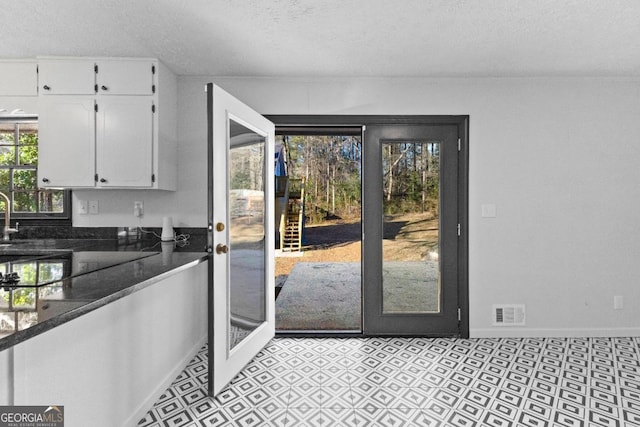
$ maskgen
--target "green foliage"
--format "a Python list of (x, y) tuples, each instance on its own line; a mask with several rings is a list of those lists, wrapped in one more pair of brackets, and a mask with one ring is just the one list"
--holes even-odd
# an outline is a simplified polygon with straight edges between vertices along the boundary
[(431, 212), (434, 216), (438, 214), (440, 181), (439, 174), (439, 142), (411, 142), (409, 143), (385, 143), (383, 151), (383, 171), (384, 213), (391, 215), (398, 214)]
[[(37, 176), (36, 167), (38, 160), (38, 135), (34, 132), (20, 131), (17, 145), (11, 132), (3, 132), (0, 136), (0, 154), (0, 165), (6, 167), (0, 170), (0, 190), (8, 195), (13, 189), (13, 212), (37, 212), (38, 195), (37, 188)], [(0, 210), (6, 210), (5, 202), (0, 199)]]
[(252, 182), (250, 174), (248, 170), (235, 170), (231, 177), (230, 188), (233, 189), (247, 189), (252, 187)]
[(320, 222), (326, 218), (336, 216), (341, 217), (360, 216), (361, 187), (360, 182), (361, 167), (360, 163), (361, 153), (361, 142), (359, 136), (299, 135), (282, 137), (286, 149), (288, 174), (292, 178), (305, 179), (305, 212), (311, 223)]

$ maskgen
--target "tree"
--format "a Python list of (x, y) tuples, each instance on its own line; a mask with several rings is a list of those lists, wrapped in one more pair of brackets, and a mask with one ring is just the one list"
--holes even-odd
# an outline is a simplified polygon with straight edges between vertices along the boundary
[(305, 178), (307, 212), (315, 222), (328, 215), (344, 216), (352, 213), (354, 204), (360, 204), (361, 144), (359, 136), (326, 135), (296, 135), (281, 137), (287, 150), (288, 160), (287, 168), (290, 178)]

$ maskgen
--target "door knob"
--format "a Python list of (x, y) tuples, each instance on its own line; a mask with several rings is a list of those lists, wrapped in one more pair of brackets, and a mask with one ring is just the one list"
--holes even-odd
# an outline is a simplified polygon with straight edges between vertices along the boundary
[(228, 248), (227, 246), (222, 244), (218, 244), (216, 247), (216, 253), (219, 254), (224, 254), (228, 253)]

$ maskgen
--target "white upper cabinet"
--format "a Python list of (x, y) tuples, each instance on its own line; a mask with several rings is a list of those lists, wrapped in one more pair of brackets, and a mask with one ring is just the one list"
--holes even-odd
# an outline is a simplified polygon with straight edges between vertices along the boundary
[(140, 58), (47, 58), (39, 59), (39, 151), (38, 182), (43, 187), (149, 189), (176, 190), (177, 180), (176, 146), (177, 82), (174, 74), (157, 60)]
[(128, 96), (104, 98), (99, 99), (96, 120), (96, 175), (98, 187), (123, 187), (152, 188), (154, 180), (152, 162), (154, 104), (150, 97)]
[(107, 59), (96, 61), (96, 73), (97, 93), (103, 95), (153, 95), (155, 92), (155, 72), (156, 66), (154, 60), (132, 60)]
[(0, 60), (0, 96), (37, 96), (37, 63), (33, 60)]
[(96, 93), (95, 88), (95, 61), (90, 59), (73, 59), (66, 58), (62, 59), (39, 59), (38, 64), (39, 95), (93, 95)]
[(62, 97), (48, 96), (39, 101), (39, 147), (38, 182), (41, 187), (63, 188), (68, 187), (95, 187), (95, 102), (92, 97), (78, 96), (66, 96)]

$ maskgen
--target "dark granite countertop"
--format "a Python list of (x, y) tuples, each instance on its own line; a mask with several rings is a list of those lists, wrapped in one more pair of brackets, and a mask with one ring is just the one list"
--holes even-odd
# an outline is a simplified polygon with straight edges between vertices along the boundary
[[(19, 256), (21, 260), (35, 257), (34, 267), (24, 272), (43, 276), (54, 273), (58, 274), (60, 269), (65, 268), (63, 263), (55, 263), (60, 260), (71, 259), (74, 269), (63, 280), (49, 281), (45, 278), (35, 279), (24, 273), (25, 286), (0, 287), (0, 351), (47, 331), (91, 311), (153, 284), (172, 274), (206, 261), (207, 255), (203, 247), (180, 247), (172, 243), (149, 242), (129, 244), (108, 239), (103, 240), (75, 239), (31, 240), (13, 241), (8, 245), (0, 245), (0, 260), (4, 257)], [(0, 261), (0, 269), (6, 272), (9, 264)], [(39, 286), (33, 285), (36, 281), (47, 284)]]

